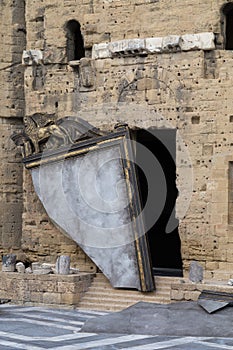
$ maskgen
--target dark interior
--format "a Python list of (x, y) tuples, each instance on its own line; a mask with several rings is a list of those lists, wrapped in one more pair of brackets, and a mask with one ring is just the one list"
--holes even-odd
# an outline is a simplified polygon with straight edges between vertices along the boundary
[(233, 50), (233, 4), (232, 2), (228, 2), (230, 3), (225, 4), (222, 11), (225, 18), (224, 22), (223, 20), (224, 25), (224, 29), (225, 33), (223, 33), (223, 34), (225, 38), (225, 49), (228, 50)]
[(66, 27), (67, 33), (67, 55), (68, 61), (76, 60), (80, 60), (83, 57), (85, 57), (85, 51), (83, 38), (80, 27), (80, 23), (75, 20), (71, 20), (67, 23)]
[[(178, 229), (179, 222), (175, 217), (175, 205), (178, 192), (176, 186), (176, 166), (175, 162), (176, 156), (176, 129), (145, 130), (141, 129), (135, 132), (137, 144), (136, 151), (136, 156), (137, 172), (140, 196), (142, 205), (145, 211), (144, 216), (153, 269), (154, 275), (177, 276), (183, 276), (182, 268), (181, 245)], [(140, 144), (146, 147), (147, 150), (151, 151), (154, 157), (153, 162), (150, 156), (145, 154), (145, 149), (141, 149)], [(148, 199), (148, 187), (149, 186), (150, 196), (149, 207), (144, 207)], [(148, 185), (146, 172), (150, 173), (150, 184)], [(151, 227), (147, 230), (148, 222)]]

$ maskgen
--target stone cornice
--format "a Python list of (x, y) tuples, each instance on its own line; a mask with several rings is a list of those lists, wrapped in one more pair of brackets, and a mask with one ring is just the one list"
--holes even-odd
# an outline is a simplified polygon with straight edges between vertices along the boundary
[(93, 45), (92, 54), (92, 59), (99, 59), (110, 58), (120, 56), (130, 56), (152, 54), (165, 53), (185, 51), (202, 50), (215, 50), (215, 37), (214, 33), (210, 32), (206, 32), (204, 33), (190, 34), (186, 34), (181, 36), (177, 35), (171, 35), (163, 37), (126, 39), (113, 42), (96, 44)]

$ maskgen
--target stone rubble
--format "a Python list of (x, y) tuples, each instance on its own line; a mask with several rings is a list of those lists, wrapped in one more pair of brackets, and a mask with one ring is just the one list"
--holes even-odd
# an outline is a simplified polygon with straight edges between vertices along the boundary
[(67, 266), (67, 271), (60, 270), (58, 271), (55, 264), (50, 263), (32, 262), (30, 266), (26, 268), (24, 263), (22, 262), (17, 262), (14, 266), (14, 271), (11, 265), (11, 267), (4, 270), (4, 266), (2, 266), (2, 271), (5, 272), (15, 272), (23, 274), (22, 273), (39, 275), (50, 274), (77, 274), (81, 271), (77, 268)]

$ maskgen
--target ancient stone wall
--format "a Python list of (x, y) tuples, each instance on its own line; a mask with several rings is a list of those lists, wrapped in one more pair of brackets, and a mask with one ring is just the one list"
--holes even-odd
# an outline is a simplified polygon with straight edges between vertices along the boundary
[(94, 274), (89, 274), (81, 273), (72, 275), (54, 275), (50, 274), (44, 275), (27, 274), (0, 272), (1, 284), (0, 288), (1, 298), (10, 300), (14, 303), (32, 305), (46, 305), (56, 307), (56, 306), (71, 307), (75, 307), (80, 301), (83, 295), (89, 288), (94, 277)]
[(0, 196), (1, 200), (0, 221), (0, 253), (5, 253), (12, 249), (18, 251), (21, 243), (22, 223), (22, 174), (21, 155), (10, 138), (13, 132), (22, 128), (22, 118), (24, 114), (24, 99), (23, 78), (24, 70), (21, 64), (22, 51), (25, 47), (26, 41), (26, 35), (24, 15), (24, 1), (20, 0), (16, 0), (10, 4), (3, 1), (0, 4), (0, 33), (1, 37), (0, 48), (0, 125)]
[[(179, 230), (182, 244), (182, 255), (185, 269), (188, 268), (190, 260), (198, 260), (209, 272), (211, 278), (211, 270), (231, 271), (233, 267), (233, 235), (231, 205), (232, 180), (229, 176), (233, 161), (232, 150), (233, 115), (232, 110), (232, 84), (233, 58), (232, 51), (223, 49), (222, 17), (220, 9), (226, 2), (218, 0), (197, 2), (178, 0), (174, 4), (165, 0), (64, 0), (60, 2), (54, 0), (38, 1), (26, 2), (27, 54), (30, 55), (36, 49), (35, 56), (30, 62), (25, 60), (25, 77), (24, 90), (26, 102), (26, 115), (30, 116), (34, 113), (55, 113), (58, 118), (70, 115), (78, 115), (97, 126), (110, 130), (118, 120), (126, 121), (131, 127), (150, 128), (162, 128), (166, 127), (177, 129), (181, 140), (177, 142), (177, 184), (180, 194), (177, 205), (177, 210), (180, 220)], [(23, 248), (32, 259), (40, 256), (47, 261), (54, 260), (58, 253), (70, 253), (73, 257), (73, 261), (80, 261), (87, 267), (92, 265), (72, 242), (67, 239), (50, 223), (33, 190), (29, 173), (25, 169), (24, 180)], [(79, 62), (68, 63), (67, 54), (67, 38), (66, 25), (69, 20), (76, 20), (80, 23), (87, 59), (93, 57), (87, 70), (83, 59)], [(160, 49), (154, 48), (154, 52), (142, 52), (142, 47), (137, 48), (134, 41), (130, 50), (120, 51), (110, 57), (105, 52), (106, 43), (114, 43), (119, 40), (131, 39), (160, 38), (165, 38)], [(215, 39), (213, 50), (199, 44), (187, 50), (180, 47), (180, 35), (206, 33), (213, 33)], [(103, 57), (93, 54), (93, 49), (95, 44), (103, 44)], [(193, 175), (193, 182), (191, 181), (190, 170)], [(190, 191), (190, 182), (193, 187)]]

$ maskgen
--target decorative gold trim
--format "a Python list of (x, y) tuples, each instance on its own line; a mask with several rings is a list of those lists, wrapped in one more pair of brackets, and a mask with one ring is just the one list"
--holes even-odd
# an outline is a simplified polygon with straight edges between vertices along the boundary
[[(139, 241), (139, 237), (138, 239), (139, 234), (137, 230), (137, 227), (135, 223), (136, 218), (135, 214), (135, 211), (131, 200), (130, 202), (130, 206), (134, 222), (133, 223), (135, 242), (139, 271), (141, 286), (142, 291), (146, 291), (148, 289), (146, 288), (145, 275), (143, 265), (142, 258)], [(127, 166), (124, 169), (127, 174), (127, 178), (126, 185), (127, 183), (128, 194), (132, 200), (132, 192), (130, 184), (130, 174), (129, 174), (131, 167), (129, 156), (128, 146), (127, 142), (130, 140), (125, 137), (123, 142), (125, 155), (125, 158)], [(140, 214), (141, 213), (136, 213), (136, 214)]]
[(92, 146), (86, 147), (69, 152), (66, 152), (59, 155), (47, 155), (45, 154), (43, 159), (43, 153), (39, 160), (26, 163), (25, 166), (28, 169), (30, 169), (53, 162), (57, 162), (82, 154), (87, 153), (87, 152), (99, 149), (103, 145), (109, 144), (118, 141), (122, 140), (122, 136), (118, 137), (109, 140), (102, 140), (96, 143), (96, 144)]

